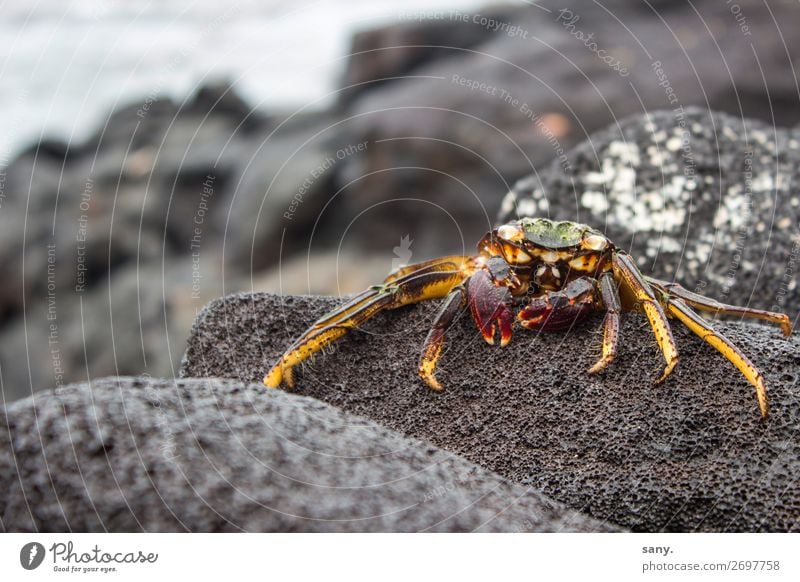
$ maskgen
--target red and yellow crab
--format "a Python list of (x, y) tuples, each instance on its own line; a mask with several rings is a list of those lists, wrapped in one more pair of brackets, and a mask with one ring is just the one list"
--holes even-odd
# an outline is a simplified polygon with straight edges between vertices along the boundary
[(388, 276), (382, 285), (372, 287), (318, 320), (291, 345), (263, 380), (268, 387), (276, 388), (283, 382), (293, 387), (293, 367), (383, 310), (438, 298), (446, 298), (424, 343), (418, 373), (431, 389), (442, 390), (434, 374), (447, 329), (460, 311), (468, 306), (485, 340), (492, 345), (499, 330), (500, 346), (510, 342), (515, 319), (525, 328), (547, 331), (564, 330), (586, 318), (592, 311), (604, 311), (602, 355), (588, 371), (591, 375), (602, 371), (616, 358), (621, 314), (626, 311), (644, 311), (667, 365), (656, 383), (663, 382), (677, 365), (679, 357), (668, 319), (676, 319), (728, 358), (754, 386), (762, 416), (768, 417), (768, 404), (764, 376), (732, 342), (714, 328), (694, 310), (759, 319), (778, 324), (786, 337), (792, 333), (791, 321), (785, 314), (723, 304), (684, 289), (681, 285), (643, 276), (630, 256), (598, 231), (584, 224), (538, 218), (521, 218), (489, 232), (479, 243), (477, 256), (448, 256), (403, 267)]

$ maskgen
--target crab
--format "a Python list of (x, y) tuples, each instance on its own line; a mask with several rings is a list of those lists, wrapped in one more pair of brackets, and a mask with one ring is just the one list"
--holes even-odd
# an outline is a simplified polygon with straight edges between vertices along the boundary
[(589, 375), (603, 372), (617, 357), (622, 313), (633, 311), (644, 312), (666, 364), (655, 384), (664, 382), (679, 362), (678, 350), (670, 326), (670, 319), (679, 321), (729, 360), (754, 387), (761, 415), (765, 420), (770, 413), (764, 376), (738, 347), (696, 312), (760, 319), (778, 325), (786, 337), (793, 331), (787, 314), (725, 304), (687, 290), (678, 284), (642, 275), (631, 256), (593, 227), (575, 222), (526, 217), (504, 224), (486, 234), (478, 244), (476, 255), (453, 255), (401, 267), (388, 276), (381, 285), (373, 286), (319, 319), (291, 345), (263, 379), (266, 387), (295, 386), (293, 368), (380, 312), (428, 300), (444, 299), (423, 345), (419, 365), (419, 376), (434, 391), (443, 387), (434, 375), (448, 329), (460, 312), (468, 308), (484, 340), (493, 345), (498, 337), (501, 347), (509, 344), (515, 323), (524, 328), (549, 332), (569, 329), (599, 310), (604, 312), (602, 350), (599, 359), (587, 371)]

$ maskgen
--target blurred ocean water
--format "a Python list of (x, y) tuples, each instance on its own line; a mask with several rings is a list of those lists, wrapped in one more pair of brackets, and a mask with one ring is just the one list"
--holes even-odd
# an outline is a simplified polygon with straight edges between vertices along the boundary
[(0, 101), (4, 129), (0, 134), (0, 167), (21, 148), (43, 137), (80, 141), (96, 130), (111, 109), (144, 98), (170, 97), (181, 101), (204, 83), (227, 79), (252, 106), (263, 108), (322, 108), (334, 101), (338, 75), (342, 72), (352, 32), (435, 10), (472, 9), (483, 3), (472, 0), (273, 0), (183, 1), (89, 0), (66, 2), (62, 0), (7, 0), (0, 5)]

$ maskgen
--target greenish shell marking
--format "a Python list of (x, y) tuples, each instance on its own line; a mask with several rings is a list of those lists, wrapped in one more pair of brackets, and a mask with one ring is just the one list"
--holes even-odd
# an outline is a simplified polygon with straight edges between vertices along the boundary
[(568, 221), (554, 221), (543, 218), (523, 218), (518, 221), (518, 226), (524, 230), (527, 239), (534, 245), (554, 250), (572, 247), (580, 244), (585, 232), (599, 232), (584, 224)]

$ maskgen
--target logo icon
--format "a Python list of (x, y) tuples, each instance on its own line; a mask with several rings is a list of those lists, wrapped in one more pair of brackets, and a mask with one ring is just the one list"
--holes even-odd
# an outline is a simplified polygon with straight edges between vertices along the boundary
[(407, 233), (406, 235), (401, 238), (400, 245), (393, 248), (395, 256), (392, 261), (392, 271), (406, 265), (410, 262), (412, 256), (412, 252), (410, 248), (413, 241)]
[(45, 549), (43, 545), (37, 542), (30, 542), (23, 546), (20, 552), (20, 562), (23, 568), (27, 570), (33, 570), (40, 566), (45, 557)]

